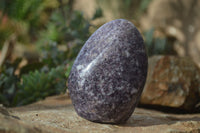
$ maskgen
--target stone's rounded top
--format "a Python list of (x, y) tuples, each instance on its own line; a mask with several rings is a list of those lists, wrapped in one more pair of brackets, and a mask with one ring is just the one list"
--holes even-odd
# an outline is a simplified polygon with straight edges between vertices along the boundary
[[(88, 55), (90, 55), (92, 59), (96, 58), (99, 54), (100, 53), (98, 49), (104, 49), (104, 51), (104, 52), (108, 49), (113, 51), (113, 50), (117, 49), (116, 44), (119, 44), (119, 48), (124, 47), (132, 47), (133, 51), (137, 51), (136, 50), (146, 53), (145, 50), (143, 39), (141, 35), (137, 29), (134, 25), (134, 24), (127, 20), (123, 19), (117, 19), (112, 21), (111, 21), (103, 25), (92, 34), (83, 47), (80, 52), (78, 56), (76, 61), (78, 61), (78, 58), (88, 58), (87, 62), (90, 58)], [(100, 50), (102, 54), (103, 52), (103, 51), (102, 51)], [(127, 51), (126, 53), (128, 55), (129, 55)]]
[(134, 24), (127, 20), (123, 19), (118, 19), (111, 21), (101, 26), (98, 30), (94, 32), (90, 38), (89, 37), (88, 41), (91, 41), (89, 40), (95, 37), (97, 39), (102, 36), (102, 37), (106, 37), (109, 36), (114, 38), (115, 37), (119, 37), (120, 35), (124, 36), (123, 35), (129, 34), (129, 32), (133, 32), (133, 30), (136, 30), (136, 26), (135, 28)]
[(135, 26), (133, 23), (127, 20), (123, 19), (118, 19), (111, 21), (107, 23), (106, 23), (99, 28), (98, 30), (102, 30), (100, 29), (105, 28), (103, 27), (108, 25), (117, 27), (119, 29), (128, 29), (126, 28), (130, 29), (128, 28), (134, 28)]
[(147, 72), (147, 57), (142, 37), (136, 27), (130, 22), (126, 20), (122, 19), (118, 19), (107, 23), (102, 26), (88, 39), (78, 55), (73, 65), (68, 81), (68, 87), (73, 104), (77, 113), (82, 117), (91, 121), (103, 123), (120, 123), (124, 122), (129, 118), (138, 102), (145, 83)]
[[(92, 41), (99, 41), (97, 40), (104, 41), (108, 41), (106, 42), (113, 41), (117, 41), (115, 40), (120, 39), (120, 41), (129, 41), (132, 40), (128, 38), (131, 38), (131, 34), (135, 36), (135, 38), (140, 37), (138, 38), (142, 40), (140, 41), (143, 41), (142, 36), (141, 38), (140, 34), (137, 29), (134, 25), (134, 24), (127, 20), (123, 19), (117, 19), (112, 21), (111, 21), (101, 26), (98, 30), (93, 33), (86, 43), (86, 44), (91, 42)], [(107, 39), (105, 40), (100, 40), (102, 39)], [(112, 39), (114, 40), (111, 40)]]

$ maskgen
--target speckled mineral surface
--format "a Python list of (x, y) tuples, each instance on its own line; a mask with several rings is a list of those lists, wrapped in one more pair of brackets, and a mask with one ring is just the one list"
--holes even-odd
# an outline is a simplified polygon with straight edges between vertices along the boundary
[(142, 92), (145, 82), (147, 74), (147, 68), (148, 62), (142, 37), (136, 27), (130, 22), (126, 20), (122, 19), (118, 19), (107, 23), (102, 26), (94, 33), (91, 36), (87, 41), (81, 50), (74, 63), (70, 74), (68, 82), (68, 86), (73, 105), (78, 115), (86, 119), (94, 122), (105, 123), (111, 123), (116, 124), (125, 122), (129, 118), (133, 112), (138, 102)]

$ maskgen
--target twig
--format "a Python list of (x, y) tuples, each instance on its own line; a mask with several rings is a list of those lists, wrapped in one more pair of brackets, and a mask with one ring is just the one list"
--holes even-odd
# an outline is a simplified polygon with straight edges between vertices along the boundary
[(0, 69), (1, 67), (5, 61), (6, 59), (10, 58), (13, 52), (14, 46), (16, 40), (16, 36), (15, 35), (11, 35), (9, 39), (4, 42), (4, 46), (3, 46), (0, 58)]
[(65, 20), (66, 20), (66, 16), (63, 6), (63, 1), (62, 0), (58, 0), (60, 4), (60, 6), (59, 7), (62, 14)]

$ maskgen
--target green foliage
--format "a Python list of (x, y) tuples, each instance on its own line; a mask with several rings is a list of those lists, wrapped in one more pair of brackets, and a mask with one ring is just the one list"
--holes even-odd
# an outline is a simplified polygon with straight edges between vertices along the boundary
[(39, 13), (41, 6), (43, 1), (41, 0), (28, 0), (30, 1), (24, 0), (11, 0), (13, 1), (7, 0), (2, 0), (0, 3), (1, 4), (0, 9), (1, 10), (6, 14), (11, 17), (15, 19), (28, 21), (32, 21), (38, 19), (39, 15), (38, 13)]
[(139, 8), (141, 12), (144, 12), (148, 7), (152, 0), (142, 0), (140, 4), (140, 8)]
[[(63, 9), (66, 13), (71, 13), (66, 15), (71, 17), (67, 19), (65, 19), (65, 15), (62, 14), (61, 10), (58, 9), (51, 14), (50, 20), (47, 25), (45, 30), (41, 31), (40, 34), (40, 39), (38, 42), (41, 44), (43, 44), (49, 41), (53, 41), (59, 44), (70, 42), (76, 43), (78, 45), (82, 45), (84, 42), (89, 36), (89, 29), (90, 23), (84, 18), (82, 13), (78, 11), (69, 12), (67, 7)], [(98, 17), (97, 15), (96, 17)]]
[(149, 56), (155, 55), (158, 54), (163, 54), (166, 46), (166, 39), (164, 38), (154, 38), (154, 28), (152, 28), (144, 34), (145, 38), (145, 43), (147, 47), (147, 52)]
[(43, 99), (47, 96), (58, 94), (65, 91), (66, 88), (65, 87), (66, 79), (63, 73), (65, 70), (66, 69), (62, 66), (58, 66), (60, 67), (53, 68), (49, 73), (40, 72), (37, 70), (34, 72), (30, 72), (29, 74), (25, 75), (22, 76), (22, 82), (18, 84), (18, 88), (19, 90), (16, 94), (13, 104), (13, 105), (18, 106), (23, 105)]
[(66, 78), (68, 78), (72, 67), (74, 62), (75, 61), (70, 61), (68, 64), (67, 70), (66, 70), (65, 74)]
[[(43, 52), (45, 48), (47, 52), (48, 51), (49, 51), (47, 55), (44, 51), (44, 55), (48, 57), (50, 56), (54, 57), (52, 59), (56, 56), (57, 59), (52, 62), (52, 61), (45, 60), (48, 62), (52, 65), (52, 63), (55, 65), (60, 64), (59, 62), (66, 60), (66, 59), (71, 60), (76, 57), (76, 56), (83, 45), (88, 38), (90, 34), (89, 35), (90, 22), (84, 18), (82, 12), (78, 11), (69, 12), (69, 7), (63, 8), (63, 9), (65, 13), (65, 14), (62, 13), (60, 9), (55, 10), (52, 14), (48, 23), (45, 29), (40, 32), (40, 36), (38, 42), (38, 47), (43, 49)], [(56, 49), (57, 45), (61, 45), (59, 44), (64, 44), (68, 47), (66, 51), (59, 51), (59, 54)], [(92, 19), (93, 20), (98, 18), (102, 16), (102, 13), (101, 9), (97, 9)], [(65, 19), (65, 16), (68, 16), (68, 19)]]
[[(41, 26), (42, 25), (40, 20), (41, 16), (40, 15), (42, 11), (43, 7), (43, 0), (11, 0), (0, 0), (0, 31), (1, 35), (4, 35), (0, 37), (0, 43), (3, 43), (11, 34), (15, 34), (17, 36), (17, 40), (24, 43), (25, 41), (26, 43), (30, 40), (37, 37), (37, 32)], [(4, 24), (2, 26), (1, 23), (2, 21), (4, 20)]]
[(147, 50), (148, 56), (150, 56), (164, 54), (175, 54), (174, 50), (173, 49), (172, 45), (169, 44), (167, 40), (168, 39), (164, 37), (160, 38), (156, 37), (155, 39), (154, 34), (154, 30), (155, 32), (154, 28), (151, 28), (151, 29), (144, 33), (145, 42), (146, 48), (147, 46)]
[(140, 11), (145, 11), (150, 3), (151, 3), (152, 0), (134, 0), (136, 1), (130, 0), (124, 0), (123, 3), (124, 1), (125, 7), (131, 7), (132, 4), (138, 4), (139, 10)]
[(0, 103), (1, 103), (7, 106), (10, 106), (14, 96), (15, 96), (15, 94), (17, 90), (16, 87), (17, 89), (17, 84), (19, 81), (19, 77), (17, 77), (14, 73), (17, 68), (17, 66), (19, 63), (21, 59), (17, 59), (13, 64), (7, 63), (6, 63), (0, 72), (1, 73), (0, 76)]
[[(6, 106), (19, 106), (31, 103), (39, 100), (51, 95), (63, 93), (66, 89), (66, 82), (68, 77), (74, 60), (82, 46), (89, 36), (90, 21), (98, 18), (102, 16), (102, 11), (100, 8), (96, 10), (92, 18), (88, 20), (83, 17), (83, 13), (79, 11), (75, 11), (71, 10), (68, 6), (61, 5), (60, 8), (49, 12), (50, 16), (44, 25), (38, 28), (40, 15), (41, 11), (43, 7), (43, 0), (32, 0), (28, 1), (24, 0), (15, 0), (12, 2), (4, 0), (0, 2), (0, 10), (9, 17), (10, 21), (14, 21), (24, 25), (27, 32), (23, 32), (29, 38), (36, 39), (35, 43), (36, 43), (41, 53), (40, 61), (28, 64), (20, 69), (20, 74), (17, 76), (14, 74), (19, 63), (15, 66), (12, 62), (11, 67), (9, 67), (4, 65), (4, 69), (1, 70), (0, 79), (0, 103), (2, 103)], [(33, 29), (38, 31), (34, 35), (31, 33)], [(5, 34), (5, 38), (10, 35), (9, 31), (9, 35)], [(0, 32), (7, 33), (0, 29)], [(64, 49), (62, 47), (60, 50), (60, 46), (65, 46)], [(24, 31), (20, 29), (19, 31)], [(19, 39), (19, 36), (16, 37)], [(2, 42), (6, 40), (4, 39)]]
[(125, 17), (129, 19), (135, 18), (133, 19), (139, 19), (139, 18), (147, 9), (152, 0), (119, 0), (120, 3), (119, 8), (121, 9), (119, 9), (123, 15), (122, 17)]
[(59, 65), (65, 64), (68, 62), (66, 62), (68, 51), (59, 50), (56, 42), (49, 42), (48, 44), (43, 46), (42, 49), (42, 60), (43, 64), (49, 68), (51, 68), (55, 67)]
[[(11, 36), (11, 31), (10, 30), (0, 29), (0, 49), (4, 46), (2, 45), (7, 38), (9, 38), (10, 34)], [(0, 20), (1, 22), (1, 18)]]
[(132, 0), (124, 0), (124, 4), (125, 2), (126, 7), (130, 7), (131, 6)]
[(103, 12), (101, 8), (97, 8), (99, 9), (96, 9), (96, 11), (92, 18), (92, 20), (94, 20), (103, 16)]
[(0, 94), (0, 103), (4, 103), (3, 104), (8, 106), (10, 102), (11, 100), (12, 102), (12, 97), (14, 96), (16, 89), (15, 90), (16, 86), (16, 81), (17, 83), (19, 79), (12, 73), (14, 72), (13, 68), (9, 68), (7, 69), (6, 70), (6, 71), (0, 75), (0, 89), (2, 92)]
[[(69, 60), (65, 58), (65, 54), (69, 53), (58, 49), (57, 44), (53, 42), (49, 42), (49, 44), (44, 46), (42, 50), (43, 55), (41, 58), (41, 62), (32, 63), (27, 65), (22, 68), (21, 69), (21, 75), (17, 76), (14, 73), (16, 70), (21, 60), (22, 59), (17, 59), (14, 63), (10, 64), (6, 63), (1, 71), (0, 78), (0, 103), (4, 104), (6, 106), (18, 106), (23, 105), (37, 101), (41, 99), (43, 99), (47, 96), (63, 93), (66, 89), (66, 82), (73, 63), (73, 60)], [(67, 76), (65, 76), (65, 71), (68, 71)]]

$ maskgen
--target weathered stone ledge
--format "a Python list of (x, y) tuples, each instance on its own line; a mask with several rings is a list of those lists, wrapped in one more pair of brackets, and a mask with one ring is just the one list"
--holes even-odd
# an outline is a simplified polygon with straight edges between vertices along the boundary
[(196, 133), (200, 132), (200, 114), (187, 114), (181, 115), (175, 114), (169, 114), (147, 109), (137, 108), (131, 117), (126, 124), (120, 125), (114, 125), (94, 123), (81, 118), (75, 112), (71, 103), (71, 100), (65, 95), (56, 96), (50, 97), (42, 101), (26, 106), (6, 109), (0, 106), (0, 132), (7, 133), (30, 133), (34, 132), (55, 133), (53, 132), (62, 133), (64, 132), (69, 133), (112, 133), (119, 132), (127, 133), (131, 132), (138, 133)]

